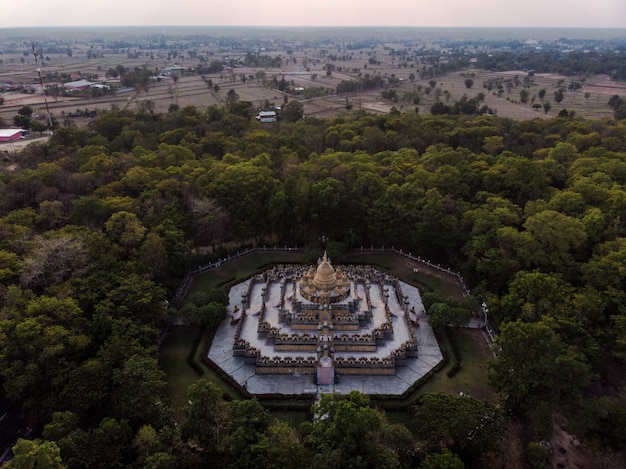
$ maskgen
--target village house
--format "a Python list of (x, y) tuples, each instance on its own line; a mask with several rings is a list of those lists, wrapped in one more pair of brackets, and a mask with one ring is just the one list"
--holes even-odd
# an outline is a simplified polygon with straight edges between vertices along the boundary
[(263, 123), (268, 123), (275, 122), (277, 119), (277, 115), (275, 111), (260, 111), (256, 119)]

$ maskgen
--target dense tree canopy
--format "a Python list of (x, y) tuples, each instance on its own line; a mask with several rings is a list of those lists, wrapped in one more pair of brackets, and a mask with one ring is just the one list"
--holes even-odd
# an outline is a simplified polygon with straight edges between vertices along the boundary
[[(223, 299), (211, 294), (190, 298), (186, 304), (167, 303), (187, 271), (204, 259), (192, 257), (192, 247), (214, 246), (216, 259), (230, 246), (271, 243), (307, 244), (324, 234), (350, 247), (377, 245), (393, 246), (462, 269), (469, 285), (487, 301), (498, 337), (492, 371), (495, 386), (507, 397), (502, 405), (531, 420), (535, 406), (576, 413), (577, 406), (598, 417), (583, 431), (592, 435), (604, 421), (600, 412), (619, 402), (610, 397), (587, 408), (583, 392), (608, 364), (626, 360), (626, 126), (623, 120), (589, 121), (567, 117), (519, 122), (487, 115), (418, 115), (394, 113), (386, 116), (361, 113), (325, 121), (310, 117), (303, 121), (295, 104), (292, 118), (266, 126), (249, 117), (233, 103), (233, 109), (183, 107), (164, 115), (115, 109), (93, 119), (87, 128), (58, 129), (48, 146), (29, 145), (15, 161), (2, 162), (0, 210), (0, 382), (4, 398), (42, 423), (45, 438), (16, 448), (25, 458), (41, 453), (69, 467), (127, 466), (170, 467), (173, 459), (188, 467), (214, 457), (216, 464), (254, 466), (271, 460), (288, 467), (290, 454), (310, 467), (381, 467), (417, 465), (425, 456), (413, 448), (417, 437), (438, 454), (444, 445), (473, 467), (476, 455), (459, 441), (466, 430), (453, 420), (438, 429), (448, 431), (433, 443), (426, 423), (412, 436), (404, 426), (393, 426), (360, 395), (322, 400), (310, 425), (298, 429), (271, 419), (256, 401), (224, 403), (220, 392), (201, 381), (190, 392), (191, 410), (183, 430), (175, 425), (164, 392), (164, 377), (157, 363), (158, 340), (173, 316), (193, 324), (215, 325), (224, 314)], [(439, 300), (429, 304), (442, 326), (458, 319), (454, 306)], [(462, 411), (471, 415), (494, 411), (468, 400)], [(127, 74), (139, 81), (142, 70)]]

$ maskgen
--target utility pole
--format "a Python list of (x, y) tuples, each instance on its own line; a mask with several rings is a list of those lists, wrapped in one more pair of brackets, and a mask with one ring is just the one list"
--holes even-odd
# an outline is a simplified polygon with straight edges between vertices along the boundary
[(52, 119), (48, 104), (46, 95), (44, 87), (44, 84), (42, 76), (41, 69), (38, 64), (38, 59), (36, 50), (34, 42), (31, 42), (32, 50), (35, 60), (39, 77), (43, 97), (45, 105), (48, 118), (48, 123), (49, 131), (52, 131)]

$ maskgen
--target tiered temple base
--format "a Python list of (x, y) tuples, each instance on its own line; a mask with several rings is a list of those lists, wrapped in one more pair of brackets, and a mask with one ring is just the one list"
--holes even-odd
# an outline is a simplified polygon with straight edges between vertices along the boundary
[(335, 271), (325, 253), (316, 270), (299, 266), (278, 266), (250, 279), (247, 293), (242, 294), (242, 309), (233, 314), (231, 322), (236, 329), (233, 356), (245, 357), (245, 363), (254, 364), (256, 374), (312, 374), (319, 385), (332, 384), (340, 375), (395, 375), (397, 367), (405, 365), (407, 359), (417, 357), (418, 347), (415, 331), (416, 323), (410, 319), (408, 298), (403, 295), (400, 284), (396, 279), (369, 266), (345, 266)]

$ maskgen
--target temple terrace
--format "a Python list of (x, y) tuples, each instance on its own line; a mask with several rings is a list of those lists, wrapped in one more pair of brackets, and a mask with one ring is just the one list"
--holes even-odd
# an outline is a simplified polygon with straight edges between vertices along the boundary
[(335, 269), (325, 253), (316, 266), (282, 265), (268, 270), (232, 287), (229, 293), (229, 317), (219, 326), (209, 352), (209, 358), (252, 394), (318, 394), (326, 392), (348, 393), (353, 390), (369, 394), (401, 394), (440, 362), (443, 358), (432, 329), (428, 324), (418, 289), (370, 266), (340, 266)]

